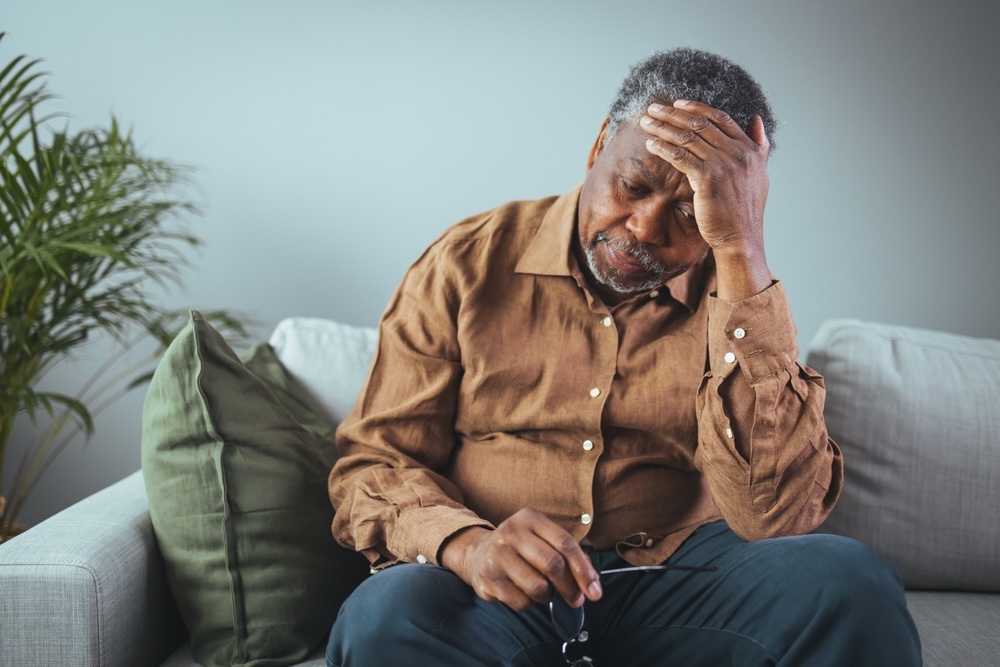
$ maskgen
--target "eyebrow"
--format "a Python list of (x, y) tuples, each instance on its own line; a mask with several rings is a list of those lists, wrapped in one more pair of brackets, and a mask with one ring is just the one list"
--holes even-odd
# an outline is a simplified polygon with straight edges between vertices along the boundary
[[(635, 168), (642, 176), (650, 186), (663, 183), (666, 177), (663, 175), (657, 175), (644, 161), (637, 157), (633, 156), (628, 158), (628, 164)], [(693, 191), (690, 187), (690, 183), (687, 177), (682, 175), (682, 180), (678, 187), (683, 189), (684, 192), (690, 193), (690, 196), (684, 198), (688, 201), (693, 195)]]
[(653, 181), (658, 180), (656, 176), (642, 160), (636, 157), (631, 157), (629, 161), (642, 175), (645, 178), (649, 181)]

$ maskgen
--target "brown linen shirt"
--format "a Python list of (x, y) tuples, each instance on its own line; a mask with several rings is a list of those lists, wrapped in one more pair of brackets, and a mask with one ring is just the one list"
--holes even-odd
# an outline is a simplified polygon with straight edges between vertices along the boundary
[(842, 486), (842, 455), (827, 434), (822, 414), (825, 391), (821, 377), (798, 364), (793, 325), (780, 282), (744, 301), (730, 304), (714, 296), (714, 264), (711, 258), (658, 288), (609, 308), (589, 289), (572, 249), (580, 187), (562, 197), (508, 204), (460, 222), (445, 233), (412, 266), (383, 314), (376, 353), (366, 386), (336, 435), (341, 457), (330, 474), (330, 495), (336, 511), (332, 530), (339, 541), (364, 553), (375, 568), (398, 562), (437, 562), (442, 544), (465, 526), (494, 526), (524, 506), (538, 509), (594, 548), (616, 548), (633, 564), (663, 562), (697, 527), (723, 517), (745, 539), (809, 532), (831, 511)]

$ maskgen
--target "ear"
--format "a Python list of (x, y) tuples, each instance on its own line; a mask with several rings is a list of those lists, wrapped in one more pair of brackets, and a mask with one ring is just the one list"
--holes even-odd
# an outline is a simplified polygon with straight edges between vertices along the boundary
[(766, 131), (761, 116), (755, 115), (751, 124), (749, 138), (755, 143), (762, 148), (770, 150), (770, 143), (766, 135)]
[(604, 146), (608, 125), (611, 117), (606, 117), (603, 122), (596, 140), (588, 154), (586, 165), (586, 171), (589, 172), (592, 168)]

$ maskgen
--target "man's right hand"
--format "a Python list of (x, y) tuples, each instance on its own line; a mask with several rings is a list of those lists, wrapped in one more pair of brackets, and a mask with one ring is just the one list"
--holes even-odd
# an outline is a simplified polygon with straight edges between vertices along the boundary
[(537, 510), (525, 508), (512, 515), (494, 530), (477, 527), (467, 528), (457, 533), (445, 543), (440, 555), (440, 562), (472, 587), (481, 598), (490, 601), (499, 601), (522, 612), (534, 604), (548, 602), (554, 593), (560, 595), (573, 607), (581, 606), (585, 599), (598, 600), (602, 594), (598, 573), (578, 543), (568, 532)]

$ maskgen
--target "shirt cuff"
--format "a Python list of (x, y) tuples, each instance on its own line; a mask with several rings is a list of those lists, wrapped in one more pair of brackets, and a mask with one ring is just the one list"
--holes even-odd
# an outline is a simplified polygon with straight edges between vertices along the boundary
[(712, 374), (717, 377), (726, 377), (738, 366), (751, 385), (794, 365), (798, 355), (794, 324), (788, 306), (786, 294), (780, 282), (775, 281), (771, 286), (758, 294), (735, 303), (726, 301), (714, 296), (709, 297), (709, 357)]
[(398, 558), (397, 562), (409, 562), (439, 564), (440, 549), (446, 540), (465, 528), (479, 526), (490, 529), (495, 528), (491, 523), (476, 516), (467, 510), (442, 505), (419, 508), (401, 515), (397, 518), (394, 538), (388, 546), (390, 551)]

